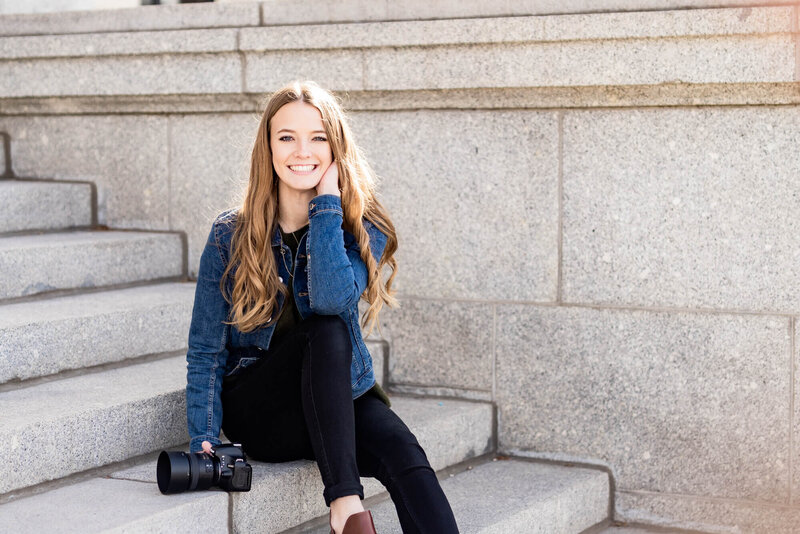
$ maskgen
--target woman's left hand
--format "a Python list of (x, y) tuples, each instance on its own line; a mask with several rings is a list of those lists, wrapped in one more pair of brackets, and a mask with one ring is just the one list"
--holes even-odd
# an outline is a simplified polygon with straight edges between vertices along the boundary
[(332, 194), (337, 196), (341, 196), (341, 193), (339, 189), (338, 174), (338, 166), (336, 160), (334, 159), (324, 173), (316, 187), (317, 195), (328, 194)]

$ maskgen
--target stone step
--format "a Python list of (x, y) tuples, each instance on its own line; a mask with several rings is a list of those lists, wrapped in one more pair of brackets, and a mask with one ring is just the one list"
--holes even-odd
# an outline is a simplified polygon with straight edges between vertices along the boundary
[(52, 490), (45, 493), (0, 505), (0, 531), (19, 534), (38, 534), (47, 532), (70, 533), (95, 533), (99, 532), (136, 533), (192, 534), (198, 532), (228, 534), (228, 496), (222, 491), (193, 492), (167, 496), (161, 495), (155, 484), (144, 484), (134, 481), (105, 478), (96, 478), (84, 482)]
[[(276, 532), (306, 521), (325, 512), (320, 476), (315, 463), (305, 460), (275, 464), (253, 462), (253, 484), (250, 492), (231, 494), (231, 507), (227, 495), (216, 490), (161, 496), (155, 483), (155, 459), (111, 474), (106, 478), (98, 478), (12, 501), (0, 506), (0, 531), (31, 532), (52, 531), (55, 524), (60, 532), (154, 531), (228, 533), (229, 509), (234, 514), (231, 523), (233, 532)], [(491, 447), (492, 407), (485, 403), (392, 396), (393, 409), (401, 416), (418, 438), (434, 467), (439, 469), (485, 452)], [(384, 489), (373, 479), (363, 479), (366, 496), (380, 493)]]
[(87, 183), (69, 183), (15, 180), (0, 180), (0, 233), (36, 230), (51, 230), (90, 226), (92, 222), (91, 203), (91, 186)]
[(167, 233), (115, 231), (74, 231), (58, 233), (9, 236), (0, 238), (0, 299), (32, 295), (52, 290), (96, 287), (182, 276), (183, 272), (183, 244), (179, 234)]
[[(528, 87), (645, 86), (664, 84), (717, 84), (790, 83), (796, 81), (792, 6), (535, 16), (511, 16), (393, 21), (294, 25), (291, 39), (287, 39), (285, 26), (270, 26), (181, 30), (137, 34), (128, 31), (51, 36), (0, 37), (0, 98), (100, 95), (217, 95), (272, 91), (284, 80), (298, 76), (298, 65), (305, 65), (333, 91), (430, 90)], [(119, 77), (118, 72), (136, 71), (137, 76)]]
[[(485, 462), (444, 480), (441, 484), (455, 515), (459, 530), (463, 534), (517, 533), (536, 534), (577, 534), (607, 519), (609, 506), (609, 478), (607, 473), (598, 470), (510, 459)], [(393, 502), (388, 499), (371, 508), (377, 531), (383, 534), (398, 534), (402, 533)], [(327, 525), (308, 531), (316, 534), (329, 534)]]
[(0, 419), (0, 449), (16, 460), (5, 462), (0, 469), (0, 494), (161, 449), (182, 444), (188, 440), (185, 409), (186, 362), (184, 355), (39, 384), (0, 393), (3, 415)]
[(151, 354), (176, 351), (186, 349), (195, 289), (195, 283), (166, 283), (0, 305), (0, 384), (14, 379), (21, 380)]

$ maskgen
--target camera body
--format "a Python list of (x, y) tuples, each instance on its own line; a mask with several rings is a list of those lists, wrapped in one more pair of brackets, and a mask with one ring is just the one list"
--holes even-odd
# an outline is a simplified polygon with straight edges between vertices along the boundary
[(157, 464), (157, 478), (159, 489), (162, 494), (169, 494), (206, 489), (215, 485), (226, 491), (249, 491), (251, 486), (252, 471), (240, 444), (227, 443), (212, 448), (212, 455), (204, 452), (190, 453), (179, 451), (161, 451)]

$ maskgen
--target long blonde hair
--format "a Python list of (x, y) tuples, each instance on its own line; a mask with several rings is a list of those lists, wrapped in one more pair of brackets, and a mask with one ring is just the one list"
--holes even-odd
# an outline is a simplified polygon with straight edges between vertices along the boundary
[[(397, 271), (397, 263), (394, 257), (397, 246), (396, 232), (387, 212), (375, 196), (376, 176), (356, 144), (340, 104), (335, 96), (312, 81), (293, 81), (272, 94), (269, 98), (260, 121), (252, 153), (249, 179), (232, 238), (230, 260), (221, 278), (220, 289), (231, 308), (229, 324), (234, 325), (242, 332), (250, 332), (262, 326), (268, 326), (278, 319), (271, 316), (277, 309), (277, 292), (288, 296), (287, 288), (280, 282), (271, 246), (272, 238), (278, 225), (278, 177), (274, 170), (270, 145), (270, 120), (284, 104), (300, 100), (319, 109), (332, 152), (332, 156), (337, 162), (343, 212), (343, 227), (354, 236), (360, 248), (360, 255), (368, 270), (368, 285), (361, 297), (370, 304), (362, 317), (362, 327), (369, 323), (365, 337), (369, 335), (377, 322), (380, 333), (379, 313), (384, 303), (396, 308), (397, 303), (391, 286)], [(370, 241), (361, 217), (371, 222), (388, 237), (380, 262), (376, 262), (370, 251)], [(382, 268), (388, 264), (393, 271), (384, 286), (381, 275)], [(234, 269), (231, 295), (227, 294), (225, 281)]]

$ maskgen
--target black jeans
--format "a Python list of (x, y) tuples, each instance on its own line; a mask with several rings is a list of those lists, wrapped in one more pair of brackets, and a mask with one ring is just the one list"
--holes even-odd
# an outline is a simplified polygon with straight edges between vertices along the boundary
[(324, 486), (323, 496), (327, 505), (339, 497), (350, 495), (364, 496), (359, 477), (376, 477), (386, 488), (394, 502), (403, 533), (458, 533), (454, 515), (423, 450), (414, 435), (397, 415), (375, 395), (368, 392), (353, 401), (350, 380), (352, 348), (346, 323), (335, 315), (312, 315), (294, 327), (278, 344), (261, 353), (260, 359), (237, 375), (223, 379), (223, 430), (230, 440), (241, 443), (248, 457), (265, 462), (284, 462), (303, 458), (317, 461)]

